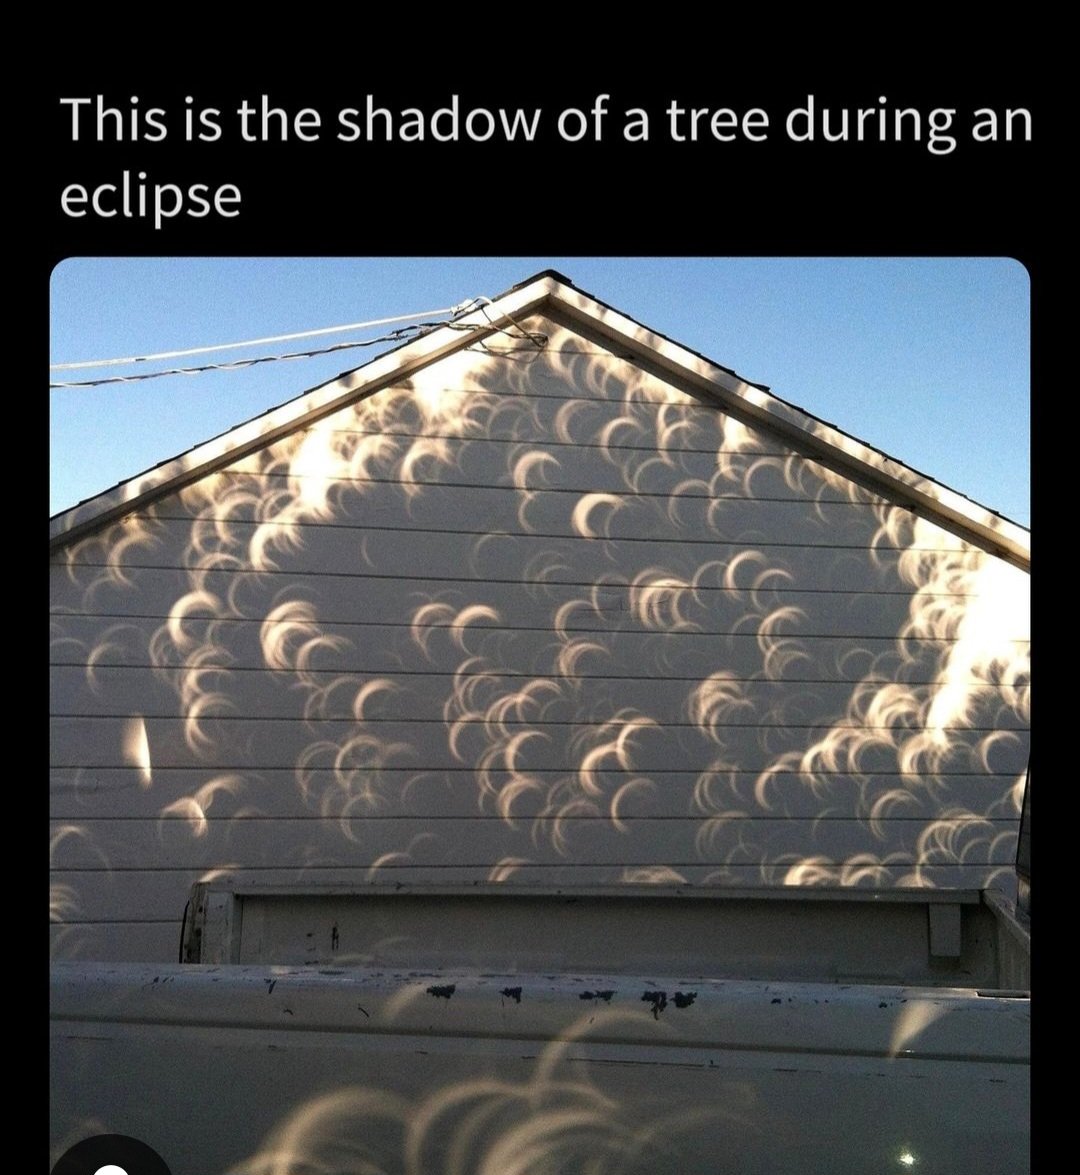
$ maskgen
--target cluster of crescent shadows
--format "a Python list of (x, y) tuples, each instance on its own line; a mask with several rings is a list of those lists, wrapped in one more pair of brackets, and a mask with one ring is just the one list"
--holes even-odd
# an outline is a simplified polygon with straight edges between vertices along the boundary
[[(651, 881), (932, 885), (1007, 872), (1015, 847), (1029, 704), (1027, 575), (572, 331), (545, 321), (546, 345), (471, 346), (208, 475), (70, 546), (52, 641), (60, 738), (54, 788), (71, 795), (53, 835), (56, 869), (91, 856), (103, 867), (165, 856), (186, 884), (209, 871), (261, 869), (297, 876), (344, 874)], [(145, 844), (77, 817), (110, 787), (154, 832)], [(80, 897), (71, 873), (54, 890), (57, 920), (75, 919)]]

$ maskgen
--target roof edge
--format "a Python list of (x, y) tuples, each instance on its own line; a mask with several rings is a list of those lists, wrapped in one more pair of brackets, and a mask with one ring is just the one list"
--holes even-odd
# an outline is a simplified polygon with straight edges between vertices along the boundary
[(377, 357), (370, 362), (304, 392), (297, 397), (58, 514), (50, 520), (50, 552), (67, 545), (91, 529), (101, 526), (218, 468), (235, 461), (301, 427), (391, 383), (424, 366), (497, 331), (527, 315), (554, 294), (561, 284), (544, 273), (479, 308)]
[(842, 474), (882, 490), (906, 506), (1028, 571), (1030, 567), (1030, 531), (815, 417), (728, 369), (656, 332), (573, 285), (557, 270), (543, 270), (473, 311), (306, 392), (296, 398), (61, 513), (50, 520), (50, 551), (60, 548), (87, 532), (182, 486), (370, 393), (551, 303), (576, 322), (586, 326), (634, 358), (700, 392), (714, 402), (774, 432)]
[(559, 305), (569, 312), (571, 318), (596, 328), (609, 342), (629, 350), (661, 372), (690, 384), (726, 409), (730, 409), (792, 442), (797, 448), (811, 450), (817, 458), (839, 472), (880, 489), (921, 514), (1026, 570), (1030, 570), (1030, 530), (991, 510), (771, 393), (767, 387), (749, 382), (732, 371), (658, 333), (582, 291), (562, 286), (557, 292)]

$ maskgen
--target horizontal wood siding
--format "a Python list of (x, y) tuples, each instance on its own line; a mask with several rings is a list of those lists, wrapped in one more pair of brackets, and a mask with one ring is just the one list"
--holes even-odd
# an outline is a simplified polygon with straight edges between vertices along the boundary
[[(117, 872), (141, 868), (149, 859), (165, 870), (186, 867), (193, 835), (206, 841), (205, 851), (216, 861), (233, 857), (253, 867), (305, 867), (370, 869), (386, 856), (388, 838), (403, 862), (432, 867), (487, 867), (504, 856), (506, 821), (496, 816), (440, 817), (374, 817), (356, 808), (333, 822), (336, 835), (318, 843), (323, 817), (269, 820), (252, 815), (243, 819), (207, 820), (196, 830), (188, 819), (86, 821), (89, 837), (73, 837), (63, 857), (68, 870), (97, 869), (104, 859)], [(705, 849), (721, 861), (757, 851), (773, 861), (811, 856), (837, 863), (872, 845), (857, 818), (828, 816), (781, 818), (727, 814), (711, 819), (619, 817), (618, 837), (611, 836), (611, 819), (606, 815), (553, 814), (530, 822), (532, 863), (555, 866), (568, 857), (600, 865), (696, 865)], [(888, 827), (894, 863), (912, 867), (935, 848), (962, 847), (971, 864), (1005, 864), (1015, 855), (1016, 837), (1007, 835), (1013, 822), (966, 815), (939, 821), (928, 833), (926, 817), (894, 818)]]
[[(627, 654), (624, 674), (603, 673), (596, 664), (573, 675), (546, 678), (515, 669), (492, 674), (483, 681), (481, 691), (493, 699), (544, 681), (544, 714), (531, 720), (532, 725), (578, 724), (580, 695), (586, 689), (594, 701), (595, 720), (611, 719), (625, 706), (645, 713), (665, 727), (688, 726), (701, 679), (686, 675), (652, 680), (632, 675), (632, 654)], [(819, 715), (836, 713), (847, 703), (854, 683), (843, 680), (767, 680), (733, 676), (727, 680), (739, 693), (741, 720), (736, 712), (724, 723), (726, 729), (805, 729), (821, 722)], [(397, 672), (389, 668), (363, 679), (373, 689), (363, 707), (365, 720), (392, 723), (399, 720), (443, 724), (447, 702), (462, 685), (452, 674), (431, 670)], [(135, 712), (163, 723), (178, 722), (167, 683), (156, 679), (148, 685), (145, 671), (153, 666), (112, 667), (106, 665), (93, 670), (97, 702), (92, 719), (125, 719)], [(225, 680), (236, 711), (221, 711), (216, 717), (218, 722), (245, 722), (256, 712), (260, 722), (300, 722), (294, 692), (286, 688), (259, 691), (261, 669), (230, 667), (215, 673), (218, 690)], [(309, 671), (323, 694), (314, 713), (322, 723), (355, 722), (356, 680), (345, 670)], [(56, 716), (78, 721), (84, 705), (85, 669), (74, 664), (50, 668), (51, 702)], [(985, 702), (998, 702), (994, 729), (1022, 729), (1025, 721), (1008, 705), (1006, 685), (987, 686)], [(483, 721), (483, 715), (467, 709), (460, 722)], [(922, 686), (908, 685), (912, 695)]]
[[(335, 767), (341, 776), (392, 766), (432, 767), (446, 761), (528, 771), (549, 768), (585, 776), (584, 760), (591, 755), (602, 774), (617, 766), (623, 773), (664, 767), (672, 763), (695, 763), (704, 768), (713, 758), (725, 754), (753, 771), (766, 772), (782, 751), (799, 756), (807, 745), (834, 743), (851, 771), (886, 771), (895, 761), (897, 747), (924, 734), (894, 731), (885, 724), (841, 728), (841, 736), (830, 740), (832, 726), (763, 720), (747, 708), (742, 722), (733, 719), (716, 728), (715, 738), (688, 722), (668, 723), (651, 711), (619, 713), (590, 722), (555, 722), (536, 717), (486, 720), (482, 714), (443, 721), (382, 718), (376, 713), (363, 719), (282, 719), (215, 717), (141, 719), (152, 769), (186, 765), (206, 741), (219, 746), (218, 758), (230, 767)], [(131, 719), (92, 716), (54, 720), (53, 766), (117, 767), (127, 756)], [(1007, 753), (1018, 744), (1016, 733), (1000, 739), (991, 724), (979, 726), (941, 728), (941, 742), (950, 749), (946, 763), (958, 770), (974, 770), (983, 754), (993, 754), (1007, 769), (1023, 770), (1023, 755)]]
[[(516, 778), (507, 771), (491, 771), (485, 778), (487, 786), (479, 795), (475, 768), (381, 768), (364, 776), (369, 792), (359, 796), (333, 768), (222, 768), (210, 777), (204, 769), (154, 767), (151, 786), (137, 768), (53, 768), (50, 793), (55, 820), (87, 826), (88, 820), (144, 820), (157, 827), (160, 820), (179, 820), (201, 835), (206, 820), (347, 819), (361, 811), (370, 819), (471, 817), (504, 813), (518, 822), (552, 816), (552, 797), (574, 793), (573, 771), (546, 767), (529, 771), (527, 787), (509, 788)], [(603, 773), (627, 784), (576, 808), (564, 818), (594, 818), (602, 812), (621, 820), (648, 817), (676, 818), (716, 809), (735, 819), (751, 815), (883, 821), (890, 818), (932, 820), (951, 810), (978, 812), (992, 819), (1013, 819), (1023, 782), (1014, 775), (975, 770), (951, 773), (938, 781), (913, 782), (897, 773), (835, 774), (809, 782), (800, 771), (755, 772), (705, 769), (697, 773), (660, 767), (626, 781), (618, 770)], [(175, 794), (181, 798), (163, 808), (160, 793)]]
[(581, 885), (677, 878), (695, 884), (1008, 885), (1028, 751), (1027, 576), (934, 525), (553, 321), (533, 320), (549, 342), (463, 351), (75, 542), (54, 556), (50, 651), (53, 910), (56, 954), (108, 959), (171, 959), (190, 883), (214, 871), (258, 881), (399, 879)]

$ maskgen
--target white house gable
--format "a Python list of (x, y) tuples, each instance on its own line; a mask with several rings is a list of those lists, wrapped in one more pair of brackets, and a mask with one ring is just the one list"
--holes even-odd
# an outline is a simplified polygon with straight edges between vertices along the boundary
[(128, 511), (58, 541), (53, 554), (52, 714), (53, 910), (57, 954), (112, 959), (174, 958), (189, 885), (213, 873), (279, 883), (400, 880), (581, 886), (650, 880), (709, 885), (1010, 885), (1028, 740), (1028, 577), (1013, 553), (921, 505), (914, 474), (911, 495), (894, 493), (880, 466), (837, 460), (807, 431), (803, 444), (769, 397), (710, 396), (703, 378), (685, 378), (653, 347), (627, 348), (600, 316), (589, 322), (555, 301), (518, 312), (495, 333), (476, 328), (402, 373), (341, 403), (344, 385), (292, 430), (188, 469), (158, 497), (133, 495)]

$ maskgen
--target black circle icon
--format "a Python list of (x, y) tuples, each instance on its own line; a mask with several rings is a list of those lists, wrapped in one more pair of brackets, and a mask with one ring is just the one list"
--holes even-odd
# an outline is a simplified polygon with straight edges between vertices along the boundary
[(134, 1138), (118, 1134), (92, 1136), (74, 1145), (63, 1155), (52, 1169), (51, 1175), (171, 1175), (169, 1168), (163, 1159), (148, 1145)]

